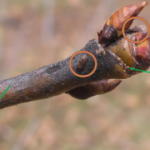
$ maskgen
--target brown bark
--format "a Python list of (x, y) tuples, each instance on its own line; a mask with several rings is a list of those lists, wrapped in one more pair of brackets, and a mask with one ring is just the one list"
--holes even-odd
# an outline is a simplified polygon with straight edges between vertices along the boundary
[[(92, 76), (85, 78), (80, 78), (76, 76), (70, 71), (69, 64), (70, 57), (60, 62), (51, 65), (45, 66), (41, 68), (25, 74), (15, 77), (1, 81), (0, 82), (0, 93), (1, 93), (10, 85), (12, 86), (0, 100), (0, 108), (8, 107), (9, 106), (18, 104), (31, 101), (45, 98), (54, 96), (68, 91), (77, 87), (85, 85), (88, 83), (101, 80), (102, 79), (118, 78), (119, 75), (121, 79), (123, 75), (118, 72), (117, 75), (113, 74), (114, 69), (114, 65), (118, 62), (115, 55), (113, 55), (111, 51), (105, 51), (104, 53), (104, 50), (100, 45), (97, 40), (92, 40), (88, 42), (88, 44), (81, 50), (87, 51), (93, 54), (97, 60), (98, 66), (95, 72)], [(90, 55), (83, 53), (84, 54), (79, 54), (75, 56), (72, 62), (72, 67), (76, 72), (82, 75), (90, 73), (93, 70), (94, 66), (94, 61), (92, 57)], [(84, 65), (82, 71), (80, 67), (79, 72), (78, 72), (78, 68), (75, 66), (78, 66), (78, 62), (80, 62), (85, 55), (87, 59)], [(109, 62), (108, 64), (108, 60), (110, 60)]]

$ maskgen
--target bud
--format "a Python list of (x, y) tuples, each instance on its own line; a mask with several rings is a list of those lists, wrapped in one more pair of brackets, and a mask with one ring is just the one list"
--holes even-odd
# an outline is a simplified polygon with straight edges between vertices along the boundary
[[(150, 65), (150, 38), (146, 39), (144, 42), (138, 43), (134, 43), (128, 42), (124, 37), (108, 47), (109, 51), (110, 50), (123, 61), (124, 64), (129, 67), (134, 67), (138, 69), (140, 69), (147, 70)], [(143, 39), (147, 34), (146, 32), (136, 32), (138, 33), (127, 34), (127, 37), (131, 40), (135, 41), (139, 41)]]
[[(117, 40), (122, 34), (122, 27), (126, 20), (131, 17), (136, 16), (140, 13), (143, 8), (149, 3), (145, 1), (143, 2), (142, 2), (126, 6), (121, 8), (113, 14), (111, 16), (109, 20), (107, 20), (104, 26), (102, 31), (99, 33), (98, 34), (99, 42), (105, 47), (109, 45), (111, 43)], [(133, 19), (126, 24), (126, 26), (125, 30), (128, 30), (131, 25), (133, 21)]]

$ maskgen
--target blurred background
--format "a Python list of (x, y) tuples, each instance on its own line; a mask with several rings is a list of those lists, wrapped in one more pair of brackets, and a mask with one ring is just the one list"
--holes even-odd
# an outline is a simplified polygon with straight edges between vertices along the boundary
[[(80, 101), (73, 98), (66, 94), (61, 95), (44, 100), (27, 103), (7, 108), (0, 110), (0, 150), (136, 150), (150, 150), (150, 74), (143, 73), (123, 81), (123, 83), (113, 91), (107, 94), (93, 97), (85, 101)], [(81, 0), (0, 0), (0, 67), (1, 71), (0, 76), (0, 80), (8, 78), (22, 74), (52, 63), (62, 60), (79, 50), (90, 40), (97, 37), (97, 31), (101, 30), (105, 22), (114, 11), (125, 5), (140, 2), (140, 0)], [(149, 14), (150, 4), (139, 14), (150, 22)]]

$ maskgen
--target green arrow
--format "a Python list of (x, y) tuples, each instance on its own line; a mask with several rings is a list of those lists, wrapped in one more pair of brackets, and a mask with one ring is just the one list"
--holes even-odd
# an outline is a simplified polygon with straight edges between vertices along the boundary
[(0, 95), (0, 100), (2, 98), (9, 89), (11, 86), (12, 85), (9, 85), (4, 92)]
[(130, 70), (133, 70), (143, 72), (150, 73), (150, 71), (140, 70), (141, 69), (136, 69), (132, 67), (130, 67)]

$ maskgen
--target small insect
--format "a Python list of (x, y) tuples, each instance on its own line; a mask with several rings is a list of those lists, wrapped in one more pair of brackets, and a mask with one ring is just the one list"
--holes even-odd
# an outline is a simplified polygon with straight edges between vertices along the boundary
[(76, 71), (78, 72), (82, 71), (87, 61), (87, 55), (85, 53), (80, 59), (78, 62), (78, 63), (75, 67)]

